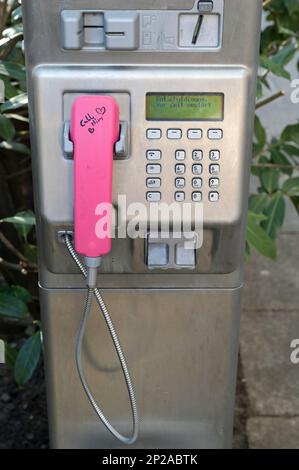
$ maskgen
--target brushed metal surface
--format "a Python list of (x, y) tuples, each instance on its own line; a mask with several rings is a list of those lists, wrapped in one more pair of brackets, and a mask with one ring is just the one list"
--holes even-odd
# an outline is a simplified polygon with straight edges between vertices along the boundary
[(259, 33), (260, 29), (262, 0), (224, 0), (224, 30), (222, 48), (216, 52), (191, 52), (183, 51), (172, 54), (168, 52), (151, 52), (145, 53), (121, 51), (114, 51), (110, 53), (100, 54), (87, 51), (64, 51), (61, 46), (60, 13), (61, 9), (82, 9), (87, 10), (110, 9), (139, 9), (143, 7), (157, 9), (178, 9), (184, 11), (192, 8), (195, 2), (181, 0), (177, 2), (170, 0), (151, 1), (147, 0), (146, 4), (138, 0), (132, 0), (124, 2), (119, 0), (46, 0), (42, 2), (38, 0), (26, 0), (23, 4), (25, 27), (27, 64), (31, 68), (40, 63), (81, 64), (115, 64), (119, 65), (148, 64), (205, 64), (209, 65), (222, 64), (246, 64), (250, 67), (256, 67), (257, 45), (259, 41)]
[[(109, 50), (134, 50), (139, 54), (158, 51), (163, 52), (167, 51), (174, 54), (183, 50), (219, 51), (222, 44), (224, 12), (224, 0), (213, 0), (213, 7), (211, 12), (205, 14), (201, 25), (200, 32), (197, 36), (197, 40), (193, 42), (194, 31), (199, 15), (198, 0), (194, 0), (191, 10), (187, 4), (179, 6), (175, 9), (171, 8), (163, 9), (149, 9), (145, 6), (139, 5), (134, 12), (135, 18), (135, 27), (127, 31), (127, 38), (114, 38), (111, 43), (111, 38), (105, 30), (109, 23), (109, 17), (113, 16), (115, 29), (115, 20), (118, 27), (124, 12), (114, 12), (100, 4), (96, 10), (85, 9), (83, 4), (79, 9), (62, 9), (60, 43), (65, 50), (81, 50), (104, 54), (110, 54)], [(80, 31), (80, 21), (87, 12), (102, 14), (106, 20), (102, 22), (104, 28), (101, 36), (93, 36), (90, 42), (90, 28)], [(77, 28), (68, 28), (66, 21), (66, 15), (75, 15), (78, 21)], [(128, 12), (131, 18), (132, 13)]]
[[(103, 292), (119, 334), (120, 340), (127, 357), (135, 386), (141, 422), (141, 434), (135, 448), (225, 448), (231, 445), (238, 343), (240, 300), (241, 289), (227, 290), (111, 290)], [(81, 387), (75, 366), (74, 355), (75, 337), (79, 324), (85, 297), (85, 291), (69, 290), (47, 290), (41, 289), (42, 319), (45, 345), (51, 444), (55, 448), (114, 448), (119, 445), (107, 432), (92, 411)], [(84, 349), (84, 362), (87, 376), (93, 391), (111, 420), (124, 432), (128, 432), (130, 424), (129, 406), (121, 372), (104, 323), (94, 304), (92, 314), (89, 321)]]
[[(61, 229), (72, 229), (72, 175), (73, 163), (62, 158), (61, 139), (63, 120), (69, 117), (69, 109), (72, 97), (79, 92), (104, 92), (117, 94), (120, 100), (126, 97), (131, 97), (129, 116), (134, 129), (131, 157), (125, 162), (115, 162), (115, 198), (118, 193), (130, 194), (129, 200), (144, 200), (146, 189), (141, 184), (141, 173), (145, 177), (145, 145), (144, 94), (148, 91), (161, 91), (161, 85), (168, 91), (181, 91), (184, 83), (184, 90), (191, 91), (225, 91), (225, 102), (224, 141), (219, 143), (225, 157), (224, 199), (213, 207), (205, 198), (205, 225), (204, 242), (193, 277), (188, 272), (172, 273), (153, 272), (149, 278), (144, 261), (143, 240), (134, 241), (127, 239), (114, 242), (112, 255), (103, 262), (101, 283), (106, 286), (115, 285), (127, 287), (142, 286), (170, 286), (174, 283), (179, 286), (212, 287), (237, 287), (242, 281), (242, 273), (253, 120), (256, 87), (255, 82), (260, 23), (261, 1), (247, 2), (225, 0), (225, 28), (222, 48), (217, 54), (204, 52), (192, 53), (183, 51), (175, 55), (175, 64), (171, 57), (162, 53), (144, 54), (109, 52), (98, 61), (96, 55), (78, 51), (67, 53), (61, 50), (57, 29), (62, 1), (40, 2), (28, 0), (24, 5), (26, 49), (35, 189), (35, 203), (37, 212), (41, 284), (47, 287), (82, 286), (82, 282), (61, 246), (57, 242), (57, 231)], [(175, 143), (169, 143), (163, 147), (167, 154), (167, 164), (163, 166), (165, 181), (165, 198), (169, 201), (172, 194), (172, 180), (168, 169)], [(86, 0), (83, 8), (105, 7), (105, 2)], [(64, 8), (81, 6), (80, 2), (63, 2)], [(161, 8), (173, 8), (172, 2), (160, 2)], [(128, 115), (128, 102), (123, 102), (122, 113)], [(208, 165), (206, 161), (204, 172), (206, 180)], [(207, 142), (204, 142), (205, 150), (209, 150)], [(112, 8), (121, 3), (110, 3)], [(128, 2), (128, 8), (137, 4)], [(162, 123), (164, 132), (168, 125)], [(203, 122), (205, 132), (208, 126)]]
[[(158, 127), (145, 122), (145, 93), (150, 92), (213, 92), (225, 94), (225, 120), (221, 123), (199, 123), (205, 134), (211, 126), (224, 129), (224, 140), (215, 142), (223, 154), (221, 162), (221, 197), (218, 204), (210, 205), (204, 189), (204, 244), (197, 257), (195, 270), (165, 271), (149, 271), (145, 264), (144, 240), (114, 240), (112, 254), (104, 260), (98, 281), (114, 319), (135, 380), (141, 419), (141, 436), (135, 447), (142, 448), (225, 448), (231, 446), (241, 292), (256, 86), (256, 79), (262, 0), (224, 0), (223, 43), (218, 51), (143, 52), (138, 51), (126, 52), (64, 51), (61, 46), (60, 27), (60, 13), (62, 9), (124, 9), (151, 8), (191, 10), (195, 0), (129, 0), (125, 3), (118, 0), (27, 0), (23, 3), (36, 214), (37, 219), (43, 331), (45, 348), (51, 442), (54, 448), (114, 448), (118, 445), (97, 420), (84, 395), (75, 367), (75, 335), (78, 328), (85, 297), (84, 282), (58, 240), (57, 232), (63, 229), (72, 230), (73, 208), (73, 162), (63, 157), (62, 138), (64, 121), (69, 119), (71, 102), (77, 93), (105, 93), (117, 95), (121, 103), (123, 117), (130, 125), (130, 154), (128, 160), (114, 162), (114, 203), (121, 192), (131, 201), (145, 202), (146, 127)], [(85, 364), (92, 387), (111, 420), (126, 432), (130, 416), (123, 380), (104, 323), (94, 305), (85, 343)], [(173, 196), (174, 141), (161, 144), (164, 155), (163, 165), (164, 197), (167, 203)], [(191, 125), (158, 123), (165, 134), (168, 127), (181, 127), (185, 134)], [(199, 142), (205, 154), (212, 148), (207, 140)], [(206, 160), (204, 166), (204, 180), (208, 179)], [(191, 151), (190, 143), (184, 141), (187, 151)]]
[[(246, 196), (242, 190), (247, 166), (248, 147), (247, 132), (252, 120), (248, 112), (248, 87), (249, 71), (243, 68), (226, 68), (208, 69), (204, 67), (176, 69), (172, 68), (139, 69), (135, 68), (82, 68), (40, 67), (34, 71), (36, 131), (39, 137), (37, 151), (41, 157), (38, 162), (38, 178), (40, 182), (40, 213), (45, 219), (58, 222), (71, 223), (73, 215), (73, 164), (62, 157), (62, 138), (63, 128), (58, 125), (70, 119), (70, 108), (73, 101), (78, 94), (99, 92), (122, 97), (118, 90), (125, 90), (124, 97), (130, 96), (131, 120), (128, 110), (127, 98), (122, 110), (120, 120), (130, 120), (132, 132), (132, 143), (131, 158), (125, 161), (114, 161), (114, 203), (117, 207), (117, 195), (126, 195), (128, 205), (137, 201), (142, 202), (149, 208), (149, 204), (146, 200), (146, 150), (157, 145), (162, 152), (162, 172), (160, 176), (163, 182), (163, 202), (170, 204), (174, 202), (175, 187), (174, 182), (175, 151), (179, 148), (185, 149), (189, 157), (185, 179), (190, 182), (192, 178), (191, 152), (197, 145), (204, 151), (203, 167), (204, 225), (209, 226), (233, 225), (239, 223)], [(200, 122), (195, 125), (201, 128), (205, 137), (196, 143), (186, 137), (187, 131), (195, 123), (185, 122), (150, 122), (145, 119), (145, 98), (147, 92), (182, 92), (182, 83), (188, 83), (188, 92), (222, 92), (225, 96), (225, 117), (223, 122)], [(208, 199), (209, 164), (209, 151), (216, 147), (221, 151), (221, 197), (219, 203), (210, 203)], [(164, 137), (161, 141), (150, 142), (146, 138), (146, 128), (157, 127), (162, 129)], [(174, 126), (180, 127), (185, 137), (181, 141), (169, 140), (165, 137), (167, 129)], [(212, 127), (223, 128), (224, 138), (219, 141), (212, 141), (207, 138), (207, 131)], [(186, 202), (191, 202), (192, 183), (186, 190)], [(124, 220), (124, 214), (120, 213), (119, 220)], [(64, 107), (60, 106), (63, 98)]]
[[(206, 234), (201, 252), (206, 254), (198, 262), (196, 272), (206, 274), (230, 273), (236, 270), (243, 256), (244, 246), (243, 226), (247, 203), (247, 193), (243, 188), (248, 186), (249, 160), (251, 145), (252, 122), (251, 103), (248, 99), (250, 72), (244, 68), (223, 67), (215, 69), (203, 67), (191, 68), (112, 68), (58, 67), (39, 67), (33, 71), (33, 83), (36, 144), (35, 152), (38, 157), (35, 161), (38, 182), (37, 196), (43, 229), (43, 244), (54, 248), (45, 252), (45, 262), (49, 271), (56, 273), (74, 272), (70, 263), (65, 264), (62, 247), (58, 245), (55, 231), (71, 227), (73, 215), (73, 162), (63, 158), (62, 140), (63, 126), (59, 124), (69, 120), (71, 104), (78, 93), (105, 93), (115, 95), (122, 104), (121, 119), (129, 121), (131, 132), (131, 153), (127, 161), (114, 161), (114, 203), (120, 221), (125, 226), (131, 219), (119, 210), (118, 195), (126, 196), (127, 205), (142, 202), (149, 211), (149, 204), (146, 200), (146, 151), (156, 145), (162, 152), (162, 203), (174, 204), (175, 150), (184, 147), (188, 156), (185, 178), (189, 183), (185, 190), (187, 201), (191, 202), (192, 165), (191, 160), (192, 150), (198, 145), (203, 151), (203, 221)], [(165, 138), (158, 142), (149, 142), (146, 138), (146, 128), (153, 126), (161, 128), (165, 137), (167, 129), (174, 123), (164, 122), (146, 122), (145, 117), (145, 98), (148, 91), (182, 92), (182, 83), (188, 83), (188, 92), (222, 92), (225, 96), (225, 118), (223, 122), (201, 122), (197, 124), (206, 136), (209, 128), (217, 126), (224, 130), (224, 138), (220, 141), (211, 141), (206, 137), (197, 142), (185, 138), (180, 141), (171, 141)], [(115, 249), (103, 265), (102, 273), (147, 273), (142, 249), (143, 240), (126, 240), (115, 241)], [(217, 147), (221, 153), (221, 177), (220, 199), (218, 203), (209, 203), (209, 152)], [(180, 126), (185, 137), (190, 126), (190, 122), (175, 123)], [(208, 227), (213, 227), (211, 242), (208, 237)], [(133, 254), (138, 251), (141, 255), (136, 262)], [(119, 249), (123, 255), (116, 258)], [(119, 260), (114, 264), (113, 259)]]

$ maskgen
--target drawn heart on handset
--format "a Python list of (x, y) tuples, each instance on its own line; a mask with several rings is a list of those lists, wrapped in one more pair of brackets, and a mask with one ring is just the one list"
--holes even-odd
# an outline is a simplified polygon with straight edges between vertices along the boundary
[(102, 107), (100, 108), (96, 108), (96, 112), (101, 115), (104, 115), (106, 112), (106, 107)]

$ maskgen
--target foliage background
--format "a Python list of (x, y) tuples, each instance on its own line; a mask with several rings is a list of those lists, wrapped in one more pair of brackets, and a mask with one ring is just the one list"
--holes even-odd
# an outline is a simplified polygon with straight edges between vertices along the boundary
[[(33, 205), (28, 109), (25, 65), (22, 47), (23, 35), (21, 6), (19, 0), (0, 0), (0, 79), (4, 84), (4, 100), (0, 107), (0, 336), (5, 340), (6, 360), (20, 386), (24, 384), (31, 378), (40, 358), (42, 346), (39, 319), (39, 308), (37, 290), (37, 268)], [(299, 214), (299, 179), (298, 175), (299, 155), (299, 123), (297, 122), (282, 129), (280, 134), (270, 140), (260, 119), (256, 115), (253, 151), (252, 173), (259, 181), (257, 192), (250, 196), (248, 217), (247, 248), (248, 256), (253, 249), (274, 260), (277, 258), (276, 243), (285, 220), (286, 200), (290, 200)], [(284, 95), (283, 90), (272, 90), (270, 83), (273, 75), (284, 78), (290, 82), (292, 78), (286, 68), (298, 53), (299, 43), (299, 0), (265, 0), (264, 8), (267, 19), (267, 25), (262, 34), (260, 67), (257, 94), (257, 110)]]

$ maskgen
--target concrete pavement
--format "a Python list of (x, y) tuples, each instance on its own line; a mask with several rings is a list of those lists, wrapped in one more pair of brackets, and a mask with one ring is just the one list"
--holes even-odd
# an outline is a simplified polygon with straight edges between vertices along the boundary
[(248, 444), (250, 448), (299, 448), (299, 365), (292, 364), (290, 357), (292, 351), (290, 347), (292, 340), (299, 338), (299, 218), (290, 206), (286, 225), (278, 243), (279, 250), (277, 263), (270, 261), (257, 254), (253, 255), (246, 267), (246, 283), (243, 301), (243, 311), (241, 325), (241, 356), (244, 379), (248, 401), (246, 429)]

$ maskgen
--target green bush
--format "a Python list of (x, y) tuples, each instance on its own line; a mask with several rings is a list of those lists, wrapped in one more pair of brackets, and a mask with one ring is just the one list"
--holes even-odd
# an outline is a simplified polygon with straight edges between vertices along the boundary
[[(5, 100), (0, 106), (0, 267), (0, 331), (5, 333), (6, 338), (16, 338), (16, 342), (5, 343), (6, 362), (13, 371), (16, 381), (19, 385), (26, 383), (31, 377), (39, 360), (41, 349), (41, 339), (38, 310), (36, 245), (34, 229), (35, 221), (33, 206), (29, 136), (28, 102), (26, 90), (26, 74), (22, 44), (23, 36), (22, 11), (18, 1), (10, 0), (0, 2), (0, 80), (4, 83)], [(16, 347), (21, 341), (22, 347)]]
[[(24, 59), (22, 51), (22, 13), (18, 0), (0, 0), (0, 78), (5, 84), (5, 101), (0, 107), (0, 176), (1, 180), (0, 209), (0, 325), (14, 327), (12, 336), (26, 337), (21, 348), (17, 349), (10, 343), (6, 342), (6, 353), (8, 365), (13, 369), (16, 380), (19, 385), (26, 383), (31, 377), (38, 363), (41, 352), (41, 338), (37, 306), (36, 279), (36, 252), (34, 228), (35, 222), (32, 207), (31, 167), (29, 141), (28, 114)], [(252, 248), (272, 259), (276, 259), (276, 241), (285, 221), (285, 203), (288, 198), (299, 213), (299, 178), (296, 174), (299, 156), (299, 124), (295, 123), (281, 130), (280, 134), (270, 141), (260, 120), (256, 115), (252, 172), (259, 180), (259, 187), (256, 194), (251, 195), (249, 202), (247, 248), (249, 254)], [(274, 75), (284, 78), (288, 87), (292, 78), (286, 68), (298, 51), (299, 41), (299, 0), (265, 0), (264, 7), (267, 18), (267, 26), (262, 33), (260, 66), (257, 95), (257, 108), (267, 105), (283, 95), (283, 91), (271, 90), (270, 77)]]
[[(299, 177), (293, 174), (298, 170), (299, 154), (299, 124), (290, 125), (281, 130), (281, 134), (270, 140), (258, 116), (255, 117), (255, 138), (253, 148), (253, 159), (252, 172), (258, 179), (260, 185), (256, 194), (252, 195), (249, 200), (249, 210), (247, 240), (247, 249), (254, 248), (265, 256), (276, 260), (276, 241), (284, 224), (286, 199), (290, 200), (299, 213)], [(273, 75), (284, 78), (289, 82), (293, 79), (285, 68), (294, 58), (298, 52), (299, 42), (299, 0), (265, 0), (264, 5), (268, 24), (262, 33), (260, 69), (258, 80), (257, 99), (257, 109), (265, 106), (284, 95), (282, 90), (272, 92), (268, 79)]]

